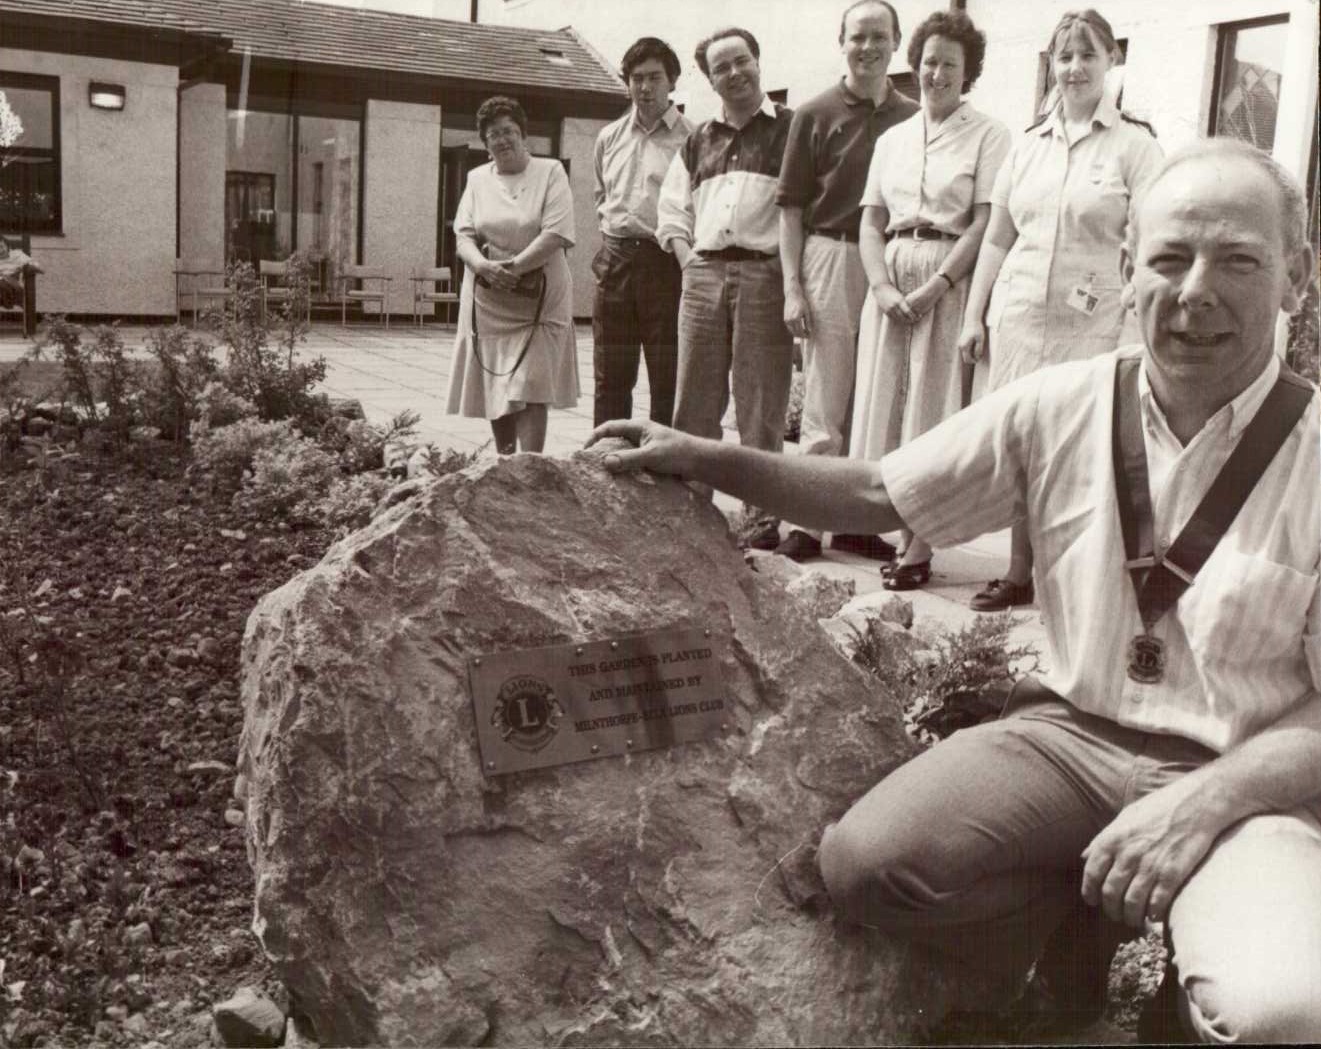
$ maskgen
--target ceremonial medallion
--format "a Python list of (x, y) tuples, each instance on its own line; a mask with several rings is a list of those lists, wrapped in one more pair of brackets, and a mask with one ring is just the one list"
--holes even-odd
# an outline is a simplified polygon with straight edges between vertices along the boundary
[(1158, 682), (1163, 678), (1164, 668), (1163, 641), (1144, 632), (1136, 636), (1130, 644), (1128, 674), (1131, 679), (1138, 683), (1149, 684)]

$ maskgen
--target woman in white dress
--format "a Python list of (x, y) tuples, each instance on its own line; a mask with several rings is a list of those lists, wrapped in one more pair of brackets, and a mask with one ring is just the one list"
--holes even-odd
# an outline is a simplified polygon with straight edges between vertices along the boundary
[(544, 449), (548, 407), (574, 407), (579, 393), (573, 320), (571, 279), (565, 252), (574, 242), (573, 204), (567, 176), (559, 160), (531, 157), (526, 143), (527, 117), (518, 101), (498, 95), (484, 102), (477, 112), (478, 131), (493, 160), (470, 173), (454, 222), (457, 255), (465, 265), (455, 352), (448, 393), (448, 413), (489, 419), (499, 454)]
[[(1163, 156), (1149, 125), (1121, 111), (1106, 91), (1107, 75), (1121, 55), (1108, 20), (1091, 8), (1064, 13), (1052, 34), (1048, 50), (1059, 101), (1017, 139), (994, 187), (990, 222), (974, 272), (959, 343), (964, 358), (970, 362), (990, 355), (990, 390), (1047, 365), (1092, 357), (1118, 347), (1124, 326), (1119, 257), (1133, 203), (1158, 168)], [(1004, 578), (993, 580), (971, 600), (972, 609), (996, 612), (1035, 600), (1032, 576), (1033, 555), (1024, 525), (1012, 528), (1010, 563)]]
[[(972, 271), (989, 217), (992, 185), (1011, 143), (1008, 129), (962, 100), (982, 71), (986, 39), (964, 12), (939, 10), (914, 30), (907, 56), (920, 81), (922, 110), (886, 131), (876, 143), (864, 193), (860, 248), (869, 286), (860, 324), (858, 367), (849, 455), (874, 461), (931, 428), (961, 409), (962, 375), (957, 340)], [(904, 532), (898, 559), (882, 569), (885, 589), (906, 590), (924, 586), (930, 579), (932, 549), (920, 536)]]

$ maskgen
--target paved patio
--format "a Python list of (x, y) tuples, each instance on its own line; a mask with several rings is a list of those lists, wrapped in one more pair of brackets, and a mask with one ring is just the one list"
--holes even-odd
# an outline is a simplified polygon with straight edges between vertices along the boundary
[[(470, 450), (483, 446), (491, 436), (488, 423), (445, 414), (446, 394), (454, 348), (454, 327), (437, 324), (419, 328), (404, 321), (387, 329), (376, 324), (315, 323), (302, 349), (306, 356), (324, 356), (329, 367), (323, 388), (332, 396), (358, 399), (371, 422), (383, 423), (406, 408), (420, 413), (419, 435), (440, 447)], [(938, 550), (933, 560), (933, 579), (925, 589), (907, 593), (918, 617), (930, 617), (956, 629), (977, 617), (968, 608), (969, 597), (1007, 565), (1008, 532), (986, 536), (958, 548)], [(582, 394), (576, 408), (550, 412), (546, 452), (558, 456), (580, 450), (592, 428), (592, 344), (590, 326), (579, 324), (577, 331), (578, 369)], [(809, 566), (829, 576), (854, 579), (859, 594), (883, 593), (877, 564), (859, 556), (826, 549), (824, 557)], [(1036, 609), (1023, 610), (1012, 640), (1032, 644), (1044, 652), (1044, 636)], [(32, 345), (13, 326), (0, 326), (0, 362), (14, 361)], [(634, 399), (634, 416), (644, 417), (650, 407), (644, 365)], [(142, 327), (123, 327), (126, 345), (141, 349), (147, 330)], [(737, 504), (720, 496), (717, 504), (728, 510)], [(796, 446), (788, 445), (786, 452), (796, 454)]]

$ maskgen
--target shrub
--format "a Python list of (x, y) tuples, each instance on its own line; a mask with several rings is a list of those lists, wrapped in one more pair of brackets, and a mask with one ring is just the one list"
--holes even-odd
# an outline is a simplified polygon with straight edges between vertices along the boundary
[(202, 398), (207, 387), (215, 385), (220, 367), (208, 342), (178, 324), (151, 330), (147, 336), (147, 349), (158, 365), (145, 384), (143, 416), (146, 423), (160, 428), (163, 435), (178, 442), (188, 436), (192, 423), (202, 417), (204, 409)]
[(258, 448), (254, 453), (250, 474), (243, 479), (242, 486), (234, 498), (235, 505), (262, 516), (280, 517), (301, 523), (310, 523), (321, 519), (320, 506), (335, 480), (341, 476), (336, 459), (310, 439), (297, 437), (286, 444)]
[(365, 526), (371, 519), (374, 510), (395, 482), (383, 472), (362, 472), (352, 476), (338, 477), (332, 481), (328, 490), (315, 506), (304, 506), (299, 509), (305, 515), (316, 518), (329, 527), (349, 531)]
[[(298, 361), (296, 347), (305, 338), (307, 326), (303, 321), (308, 272), (306, 260), (296, 254), (290, 257), (290, 285), (295, 288), (295, 301), (275, 315), (276, 346), (269, 344), (270, 332), (262, 318), (262, 290), (252, 265), (241, 262), (230, 267), (229, 276), (235, 291), (233, 312), (219, 314), (218, 326), (221, 337), (228, 347), (228, 357), (222, 381), (233, 393), (255, 404), (260, 418), (270, 421), (291, 418), (318, 425), (330, 415), (326, 397), (312, 395), (312, 388), (326, 377), (325, 358)], [(208, 313), (212, 323), (217, 322), (215, 310)], [(298, 287), (304, 288), (300, 301)]]
[(413, 436), (420, 417), (418, 413), (407, 410), (396, 415), (386, 427), (375, 426), (361, 419), (349, 419), (333, 415), (323, 426), (318, 436), (319, 444), (338, 457), (340, 464), (347, 474), (356, 474), (382, 467), (386, 443), (401, 442)]
[(872, 673), (904, 706), (906, 728), (920, 740), (929, 743), (998, 713), (1012, 684), (1022, 674), (1034, 672), (1040, 664), (1034, 647), (1009, 645), (1009, 633), (1017, 621), (1010, 613), (977, 617), (971, 624), (956, 631), (942, 630), (924, 657), (897, 641), (886, 625), (870, 622), (865, 633), (858, 630), (854, 661)]
[(91, 343), (84, 342), (84, 329), (57, 315), (47, 325), (41, 340), (25, 358), (31, 361), (41, 360), (49, 349), (60, 368), (60, 379), (51, 395), (61, 407), (70, 406), (81, 423), (99, 428), (110, 443), (127, 443), (132, 426), (141, 421), (144, 380), (141, 368), (128, 358), (117, 327), (102, 325), (91, 330)]
[(193, 461), (189, 471), (208, 480), (213, 488), (225, 492), (235, 492), (242, 483), (244, 475), (251, 472), (259, 451), (288, 449), (303, 439), (287, 421), (265, 422), (252, 418), (246, 418), (211, 431), (195, 427)]

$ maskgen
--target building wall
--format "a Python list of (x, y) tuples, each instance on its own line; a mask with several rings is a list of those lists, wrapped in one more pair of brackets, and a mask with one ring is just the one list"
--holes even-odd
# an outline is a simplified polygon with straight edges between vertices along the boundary
[[(838, 41), (840, 16), (853, 0), (726, 0), (716, 5), (707, 0), (669, 0), (664, 4), (623, 3), (618, 0), (484, 0), (479, 9), (483, 23), (549, 29), (571, 26), (616, 67), (631, 42), (644, 35), (659, 36), (673, 47), (683, 67), (674, 100), (684, 103), (686, 114), (698, 121), (718, 113), (719, 101), (693, 58), (696, 44), (713, 30), (734, 24), (749, 29), (757, 39), (761, 50), (762, 85), (765, 90), (786, 89), (791, 108), (822, 91), (845, 71)], [(896, 0), (903, 35), (934, 10), (949, 7), (947, 0)], [(891, 63), (892, 73), (909, 69), (902, 42)], [(428, 0), (419, 0), (413, 10), (423, 14), (433, 13)], [(1020, 5), (1000, 0), (996, 8)]]
[[(0, 48), (0, 69), (59, 77), (63, 235), (33, 235), (32, 255), (45, 271), (37, 282), (37, 311), (47, 314), (59, 312), (173, 315), (176, 202), (176, 128), (178, 72), (176, 67)], [(94, 110), (88, 103), (88, 85), (93, 79), (125, 86), (127, 103), (122, 111)]]
[(414, 267), (435, 265), (438, 212), (441, 109), (435, 106), (368, 100), (365, 127), (366, 145), (363, 264), (385, 266), (392, 280), (389, 286), (389, 310), (397, 314), (410, 314), (412, 307), (410, 275)]
[(198, 83), (182, 91), (180, 101), (180, 257), (191, 262), (198, 262), (218, 269), (224, 266), (224, 197), (226, 162), (226, 96), (224, 84)]
[(593, 153), (595, 139), (607, 121), (571, 118), (562, 121), (560, 157), (570, 159), (570, 183), (573, 194), (576, 232), (575, 245), (568, 256), (574, 291), (574, 316), (589, 319), (592, 315), (595, 281), (590, 264), (600, 245), (600, 236), (594, 198)]
[[(1155, 3), (1150, 0), (1107, 0), (1102, 9), (1119, 39), (1127, 39), (1127, 61), (1123, 76), (1123, 107), (1151, 122), (1167, 152), (1207, 132), (1212, 94), (1218, 24), (1289, 13), (1290, 38), (1284, 67), (1274, 155), (1301, 179), (1307, 176), (1307, 161), (1315, 147), (1317, 64), (1317, 4), (1312, 0), (1207, 0)], [(1079, 5), (1073, 0), (1035, 0), (1030, 4), (1007, 4), (993, 0), (969, 0), (967, 10), (988, 35), (986, 70), (971, 96), (975, 105), (1007, 122), (1015, 131), (1029, 124), (1033, 116), (1039, 57), (1060, 14)]]

